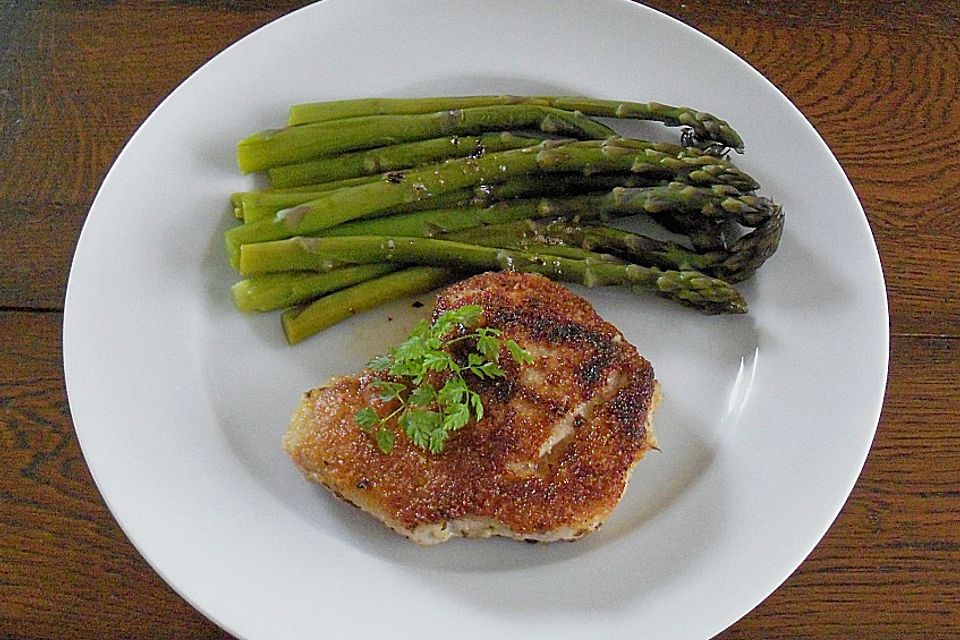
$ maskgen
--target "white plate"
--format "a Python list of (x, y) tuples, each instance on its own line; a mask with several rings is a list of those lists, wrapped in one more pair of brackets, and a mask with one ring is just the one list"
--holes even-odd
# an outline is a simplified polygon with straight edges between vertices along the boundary
[[(148, 119), (119, 156), (95, 201), (78, 245), (67, 294), (64, 334), (65, 371), (72, 413), (85, 458), (110, 509), (139, 551), (182, 596), (230, 632), (249, 639), (302, 637), (412, 637), (423, 632), (524, 639), (578, 637), (707, 638), (733, 623), (775, 589), (815, 546), (838, 512), (857, 478), (875, 431), (885, 385), (888, 341), (885, 293), (878, 257), (860, 205), (840, 167), (813, 128), (775, 88), (744, 62), (708, 38), (661, 14), (626, 1), (424, 1), (328, 0), (281, 18), (229, 48), (184, 82)], [(611, 291), (582, 291), (652, 361), (667, 397), (655, 421), (663, 450), (640, 463), (622, 505), (601, 531), (575, 544), (534, 546), (505, 541), (455, 541), (430, 550), (416, 547), (301, 478), (278, 445), (300, 393), (336, 373), (350, 372), (406, 332), (414, 312), (408, 302), (353, 319), (293, 349), (284, 344), (277, 315), (248, 316), (235, 312), (227, 294), (234, 277), (225, 262), (221, 233), (231, 224), (226, 195), (255, 183), (234, 170), (235, 143), (242, 135), (282, 123), (289, 104), (316, 99), (490, 92), (581, 94), (686, 104), (724, 116), (744, 135), (748, 152), (736, 160), (785, 206), (787, 226), (780, 251), (744, 289), (753, 309), (747, 317), (707, 318), (660, 300)]]

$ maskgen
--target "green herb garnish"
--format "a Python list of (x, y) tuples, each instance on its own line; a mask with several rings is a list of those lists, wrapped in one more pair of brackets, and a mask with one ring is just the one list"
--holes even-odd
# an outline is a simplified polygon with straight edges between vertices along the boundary
[[(452, 433), (464, 427), (472, 415), (477, 421), (483, 417), (483, 407), (480, 396), (469, 388), (464, 376), (471, 374), (481, 379), (499, 378), (505, 375), (499, 363), (501, 351), (504, 346), (512, 359), (521, 364), (531, 364), (534, 358), (513, 340), (501, 340), (501, 330), (476, 326), (482, 316), (482, 307), (475, 305), (468, 305), (441, 314), (432, 325), (422, 320), (406, 340), (388, 354), (373, 359), (367, 366), (372, 370), (385, 372), (394, 378), (407, 379), (409, 383), (378, 379), (373, 385), (382, 401), (399, 400), (400, 406), (382, 419), (369, 405), (354, 415), (359, 428), (374, 437), (382, 452), (391, 453), (395, 444), (395, 434), (387, 425), (393, 418), (415, 445), (438, 454)], [(466, 353), (466, 363), (456, 361), (449, 350), (452, 344), (473, 341), (473, 349)], [(449, 372), (445, 383), (438, 389), (424, 378), (431, 372)], [(466, 332), (450, 336), (457, 327), (462, 327)]]

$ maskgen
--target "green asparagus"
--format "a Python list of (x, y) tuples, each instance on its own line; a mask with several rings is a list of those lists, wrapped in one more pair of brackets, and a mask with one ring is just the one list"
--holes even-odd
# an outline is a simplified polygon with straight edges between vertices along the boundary
[(434, 237), (471, 228), (533, 218), (544, 217), (550, 209), (548, 202), (540, 199), (518, 199), (485, 206), (455, 207), (415, 212), (354, 221), (323, 230), (318, 235), (326, 237), (356, 235), (397, 235), (419, 237)]
[(326, 192), (341, 188), (363, 184), (379, 180), (380, 176), (361, 176), (352, 178), (324, 183), (319, 183), (302, 187), (293, 187), (282, 189), (267, 188), (263, 190), (235, 192), (230, 195), (236, 217), (246, 222), (251, 222), (275, 213), (282, 208), (296, 205), (319, 197)]
[[(238, 310), (265, 311), (286, 308), (281, 321), (291, 345), (353, 314), (402, 297), (423, 293), (471, 273), (500, 269), (536, 272), (555, 279), (591, 286), (619, 286), (635, 292), (649, 291), (707, 313), (745, 313), (747, 303), (731, 284), (749, 278), (777, 250), (785, 220), (778, 204), (757, 194), (759, 183), (728, 161), (727, 151), (743, 151), (743, 141), (729, 124), (709, 114), (683, 107), (568, 96), (491, 96), (350, 100), (294, 105), (288, 127), (254, 134), (237, 144), (237, 162), (242, 172), (269, 171), (270, 188), (230, 195), (236, 215), (245, 222), (225, 233), (231, 263), (245, 277), (231, 289)], [(679, 144), (623, 138), (593, 117), (651, 120), (682, 128)], [(685, 239), (678, 241), (655, 239), (607, 225), (610, 220), (642, 214)]]
[(378, 180), (379, 176), (363, 176), (349, 179), (314, 185), (312, 190), (281, 191), (273, 190), (238, 192), (231, 195), (231, 199), (239, 216), (246, 224), (275, 214), (282, 209), (299, 205), (321, 197), (329, 192), (337, 189), (365, 184)]
[(455, 238), (461, 242), (483, 244), (494, 242), (496, 246), (547, 253), (554, 247), (579, 248), (586, 251), (608, 253), (633, 263), (670, 270), (693, 270), (733, 283), (748, 279), (775, 251), (782, 231), (783, 213), (778, 207), (768, 220), (731, 244), (729, 249), (698, 253), (677, 243), (653, 238), (618, 228), (572, 222), (564, 219), (544, 220), (525, 220), (492, 225), (459, 232)]
[(281, 317), (283, 329), (288, 342), (292, 345), (353, 315), (402, 298), (426, 293), (436, 288), (452, 282), (463, 276), (460, 271), (445, 268), (429, 267), (412, 267), (376, 278), (330, 294), (302, 307), (294, 307), (283, 312)]
[(300, 104), (291, 107), (289, 124), (295, 125), (377, 114), (417, 114), (492, 105), (543, 105), (581, 113), (592, 116), (659, 121), (669, 126), (689, 127), (693, 131), (695, 143), (706, 145), (720, 144), (741, 152), (744, 146), (742, 138), (728, 123), (710, 114), (685, 107), (672, 106), (653, 102), (631, 102), (575, 96), (530, 96), (490, 95), (481, 96), (410, 98), (371, 98)]
[(694, 271), (668, 271), (631, 264), (619, 264), (605, 260), (575, 259), (490, 247), (485, 247), (440, 239), (379, 236), (347, 236), (324, 238), (299, 238), (300, 246), (320, 264), (371, 264), (387, 262), (436, 266), (476, 271), (495, 269), (540, 273), (554, 279), (591, 286), (623, 286), (635, 292), (651, 290), (662, 296), (709, 314), (746, 312), (746, 302), (732, 286), (725, 282)]
[[(609, 190), (618, 186), (630, 188), (653, 186), (663, 181), (647, 176), (624, 173), (604, 174), (568, 174), (524, 175), (499, 183), (483, 184), (471, 189), (454, 192), (449, 197), (435, 198), (429, 202), (430, 208), (439, 208), (457, 204), (468, 206), (494, 203), (510, 199), (575, 194)], [(248, 223), (274, 215), (281, 210), (301, 205), (321, 197), (333, 189), (370, 183), (391, 178), (386, 174), (378, 176), (364, 176), (326, 183), (235, 193), (231, 197), (235, 207), (239, 209), (238, 217)], [(392, 213), (401, 211), (395, 208)]]
[(289, 307), (305, 303), (328, 293), (361, 283), (396, 270), (396, 266), (389, 264), (370, 264), (347, 267), (328, 272), (301, 271), (270, 273), (239, 281), (232, 288), (233, 299), (236, 307), (243, 311), (270, 311)]
[[(311, 192), (278, 192), (268, 191), (243, 193), (240, 197), (242, 218), (245, 223), (251, 223), (279, 214), (286, 215), (283, 211), (302, 205), (327, 195), (332, 189)], [(418, 200), (397, 205), (376, 213), (374, 217), (378, 217), (424, 210), (457, 206), (465, 206), (475, 201), (479, 202), (474, 190), (468, 188), (442, 194), (428, 200)], [(358, 184), (369, 184), (382, 178), (376, 177), (364, 177), (366, 181)]]
[(733, 243), (717, 265), (709, 267), (711, 271), (721, 278), (731, 282), (738, 282), (751, 276), (776, 252), (781, 238), (784, 224), (784, 215), (781, 208), (777, 207), (776, 212), (750, 232), (741, 237)]
[(616, 135), (609, 127), (579, 114), (535, 105), (494, 106), (444, 111), (430, 114), (367, 116), (262, 131), (243, 140), (238, 144), (237, 159), (240, 170), (246, 173), (304, 161), (316, 157), (450, 135), (467, 135), (495, 131), (522, 129), (535, 129), (548, 134), (585, 139), (601, 139)]
[(490, 204), (516, 198), (571, 196), (599, 192), (606, 192), (616, 187), (626, 187), (631, 188), (651, 186), (662, 184), (661, 180), (647, 176), (624, 173), (585, 174), (542, 174), (524, 175), (509, 179), (503, 182), (490, 184), (481, 184), (474, 189), (471, 200), (472, 204)]
[(709, 184), (709, 180), (718, 180), (722, 183), (753, 181), (726, 161), (708, 156), (676, 157), (650, 150), (627, 150), (615, 144), (599, 146), (549, 140), (532, 147), (489, 154), (477, 158), (455, 159), (397, 174), (394, 180), (385, 180), (337, 190), (310, 202), (284, 211), (284, 215), (234, 227), (225, 234), (232, 265), (236, 268), (240, 245), (302, 235), (310, 235), (348, 221), (387, 210), (395, 206), (482, 184), (501, 182), (511, 177), (539, 172), (559, 172), (563, 173), (604, 171), (608, 168), (646, 173), (652, 172)]
[(614, 138), (603, 141), (575, 142), (543, 149), (538, 155), (543, 170), (553, 172), (576, 171), (588, 174), (608, 172), (628, 172), (673, 180), (682, 180), (699, 186), (728, 185), (746, 193), (760, 187), (755, 180), (725, 159), (705, 154), (674, 153), (664, 150), (653, 144), (639, 146), (622, 138)]
[(366, 175), (374, 175), (456, 157), (475, 157), (486, 153), (526, 147), (538, 144), (542, 139), (505, 132), (473, 136), (448, 136), (332, 156), (327, 156), (304, 162), (270, 168), (268, 172), (272, 187), (281, 188), (327, 182)]
[[(444, 235), (448, 239), (491, 247), (514, 249), (554, 256), (582, 259), (604, 260), (610, 257), (592, 253), (597, 250), (613, 252), (637, 264), (655, 266), (665, 270), (696, 271), (733, 283), (741, 281), (752, 275), (775, 250), (782, 230), (783, 216), (779, 210), (759, 227), (736, 241), (730, 251), (696, 254), (679, 245), (607, 227), (583, 226), (565, 221), (534, 221), (526, 218), (541, 212), (538, 201), (530, 201), (521, 206), (506, 203), (475, 211), (487, 225)], [(267, 311), (307, 302), (327, 292), (365, 281), (401, 269), (402, 265), (388, 263), (344, 267), (328, 272), (293, 272), (269, 273), (244, 280), (234, 286), (235, 301), (240, 309)], [(398, 220), (404, 216), (352, 223), (329, 230), (343, 236), (363, 230), (373, 234), (389, 232), (391, 220)], [(441, 212), (422, 212), (409, 215), (410, 223), (400, 224), (396, 231), (403, 235), (431, 235), (439, 229), (427, 222), (416, 224), (413, 219)], [(471, 223), (484, 224), (474, 216), (459, 216), (457, 210), (447, 210), (452, 228), (472, 217)], [(297, 239), (262, 245), (247, 245), (246, 251), (269, 251), (273, 244), (297, 244)], [(417, 294), (403, 288), (397, 296)], [(316, 259), (316, 255), (304, 248), (303, 253)], [(329, 265), (331, 261), (322, 258), (317, 262)], [(328, 318), (332, 310), (326, 310), (323, 315)], [(503, 222), (512, 218), (520, 222)]]

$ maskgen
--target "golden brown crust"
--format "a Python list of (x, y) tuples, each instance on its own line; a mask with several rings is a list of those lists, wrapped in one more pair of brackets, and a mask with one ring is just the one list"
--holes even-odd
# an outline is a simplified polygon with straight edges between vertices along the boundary
[(338, 378), (306, 395), (284, 439), (284, 446), (304, 473), (403, 533), (416, 537), (417, 528), (433, 526), (442, 530), (450, 521), (477, 520), (498, 525), (475, 535), (499, 534), (550, 540), (551, 532), (564, 532), (558, 537), (571, 538), (597, 527), (612, 511), (624, 491), (631, 467), (655, 444), (648, 426), (658, 395), (652, 368), (611, 324), (604, 322), (586, 301), (545, 277), (505, 272), (479, 275), (452, 286), (440, 296), (435, 314), (468, 304), (481, 305), (486, 325), (501, 329), (504, 339), (513, 339), (537, 358), (533, 364), (522, 368), (504, 357), (505, 378), (470, 385), (482, 395), (486, 416), (452, 436), (442, 454), (429, 454), (399, 436), (394, 451), (387, 456), (355, 424), (353, 414), (370, 403), (384, 416), (385, 411), (369, 387), (374, 374)]

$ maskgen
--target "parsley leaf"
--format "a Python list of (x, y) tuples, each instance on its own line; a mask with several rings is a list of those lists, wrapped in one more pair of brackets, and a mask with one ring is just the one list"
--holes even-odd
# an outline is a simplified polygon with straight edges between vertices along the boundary
[(534, 360), (533, 356), (528, 352), (521, 348), (514, 340), (510, 339), (505, 342), (505, 346), (513, 359), (520, 364), (532, 364)]
[(386, 402), (399, 397), (401, 393), (407, 389), (406, 384), (380, 380), (376, 380), (372, 385), (375, 390), (379, 393), (379, 396), (382, 401)]
[(480, 335), (476, 343), (476, 350), (489, 361), (496, 362), (499, 360), (500, 348), (500, 341), (497, 337), (490, 335)]
[(380, 424), (380, 419), (373, 408), (368, 406), (362, 409), (355, 414), (355, 420), (362, 430), (367, 433), (372, 433), (374, 428), (375, 427)]
[(390, 368), (393, 362), (390, 356), (382, 355), (374, 358), (367, 364), (367, 368), (368, 368), (374, 371), (384, 371)]
[[(360, 429), (373, 437), (381, 451), (388, 454), (395, 448), (395, 435), (388, 423), (395, 418), (397, 426), (418, 447), (437, 453), (442, 451), (450, 435), (466, 426), (472, 417), (477, 420), (483, 419), (484, 411), (480, 395), (469, 388), (464, 374), (481, 379), (499, 378), (506, 374), (500, 364), (501, 353), (504, 348), (517, 364), (531, 364), (534, 358), (513, 340), (501, 341), (501, 331), (493, 328), (478, 326), (483, 316), (483, 309), (477, 305), (467, 305), (440, 314), (432, 325), (424, 321), (417, 324), (407, 339), (388, 354), (372, 359), (368, 365), (371, 370), (388, 374), (394, 380), (377, 380), (372, 385), (382, 402), (398, 400), (400, 406), (382, 419), (369, 405), (355, 413), (354, 418)], [(467, 361), (457, 360), (449, 347), (458, 342), (472, 343), (472, 347), (465, 352), (459, 348), (457, 353)], [(437, 373), (447, 378), (439, 390), (424, 379), (431, 373)], [(412, 390), (408, 384), (397, 380), (407, 379), (413, 385)]]
[(461, 377), (451, 377), (438, 392), (438, 402), (443, 406), (447, 406), (463, 402), (463, 398), (468, 392), (468, 388), (465, 380)]
[(455, 363), (449, 353), (438, 351), (430, 351), (424, 355), (422, 364), (424, 371), (435, 371), (454, 370)]
[(378, 446), (383, 452), (388, 454), (391, 453), (395, 445), (395, 434), (386, 427), (381, 427), (376, 434), (376, 439)]
[(429, 384), (422, 384), (411, 393), (408, 399), (408, 404), (414, 407), (427, 407), (437, 400), (437, 393), (433, 386)]

